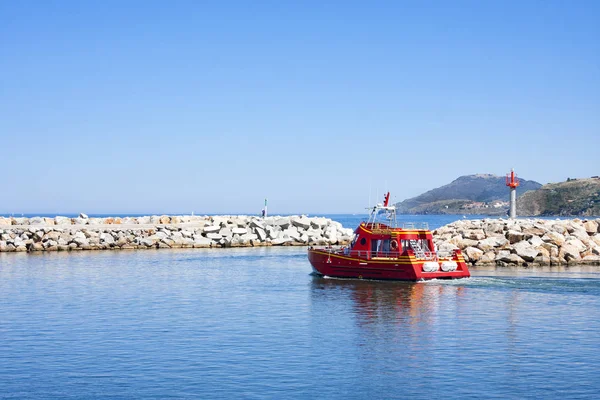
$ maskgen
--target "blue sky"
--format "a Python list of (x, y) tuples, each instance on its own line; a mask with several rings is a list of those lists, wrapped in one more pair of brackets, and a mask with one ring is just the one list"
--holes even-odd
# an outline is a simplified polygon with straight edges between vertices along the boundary
[(506, 174), (513, 167), (521, 177), (545, 183), (600, 174), (600, 1), (391, 1), (387, 2), (165, 1), (0, 1), (0, 150), (2, 165), (0, 213), (86, 212), (91, 213), (258, 213), (267, 196), (271, 213), (335, 213), (360, 212), (387, 188), (396, 202), (447, 183), (462, 175), (478, 173)]

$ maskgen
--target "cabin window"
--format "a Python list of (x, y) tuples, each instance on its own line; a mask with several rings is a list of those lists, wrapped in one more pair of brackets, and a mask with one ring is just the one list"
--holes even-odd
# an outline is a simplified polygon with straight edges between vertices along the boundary
[(371, 246), (372, 256), (376, 256), (378, 255), (382, 256), (385, 255), (390, 252), (390, 239), (386, 239), (384, 240), (380, 239), (378, 240), (372, 240), (371, 242)]
[[(416, 241), (420, 246), (422, 250), (426, 253), (431, 251), (429, 247), (429, 244), (427, 239), (416, 239)], [(401, 241), (402, 251), (406, 251), (413, 248), (412, 247), (410, 243), (410, 240), (406, 239), (402, 239)]]
[(371, 249), (372, 257), (376, 257), (378, 252), (380, 251), (381, 245), (382, 240), (371, 240)]
[(361, 237), (360, 244), (364, 246), (366, 243), (366, 238), (363, 237), (362, 239)]
[(353, 248), (357, 241), (358, 237), (359, 236), (355, 234), (354, 233), (353, 238), (351, 242), (350, 248)]
[(408, 251), (406, 250), (410, 249), (410, 245), (409, 240), (405, 239), (402, 239), (401, 242), (401, 247), (402, 247), (401, 251)]
[(390, 239), (386, 239), (384, 240), (383, 240), (381, 252), (382, 251), (386, 253), (390, 252)]

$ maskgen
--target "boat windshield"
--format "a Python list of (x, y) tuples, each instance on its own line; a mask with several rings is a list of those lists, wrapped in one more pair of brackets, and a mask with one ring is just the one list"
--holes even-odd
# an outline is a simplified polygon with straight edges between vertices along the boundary
[(367, 223), (375, 224), (376, 223), (381, 223), (393, 228), (397, 227), (396, 212), (395, 206), (385, 206), (381, 203), (377, 203), (374, 207), (370, 208), (369, 207), (370, 213)]

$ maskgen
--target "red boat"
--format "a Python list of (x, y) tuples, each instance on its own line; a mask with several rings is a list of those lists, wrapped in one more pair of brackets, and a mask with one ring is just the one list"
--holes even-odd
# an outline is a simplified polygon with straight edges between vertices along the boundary
[(396, 221), (396, 210), (394, 206), (389, 206), (389, 191), (385, 197), (385, 201), (374, 206), (367, 221), (361, 223), (355, 231), (352, 243), (347, 247), (326, 247), (320, 248), (312, 247), (308, 248), (308, 258), (316, 274), (333, 277), (390, 280), (405, 280), (414, 281), (434, 279), (452, 279), (470, 277), (470, 273), (460, 250), (456, 250), (451, 254), (442, 257), (435, 249), (431, 232), (425, 223), (418, 227), (411, 223), (398, 227)]

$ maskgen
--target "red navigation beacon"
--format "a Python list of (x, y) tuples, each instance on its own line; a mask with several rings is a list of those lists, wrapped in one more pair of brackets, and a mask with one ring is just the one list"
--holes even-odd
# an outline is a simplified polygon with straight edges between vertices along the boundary
[(520, 184), (515, 173), (514, 174), (514, 169), (511, 169), (511, 173), (506, 175), (506, 186), (510, 187), (511, 189), (515, 189)]

